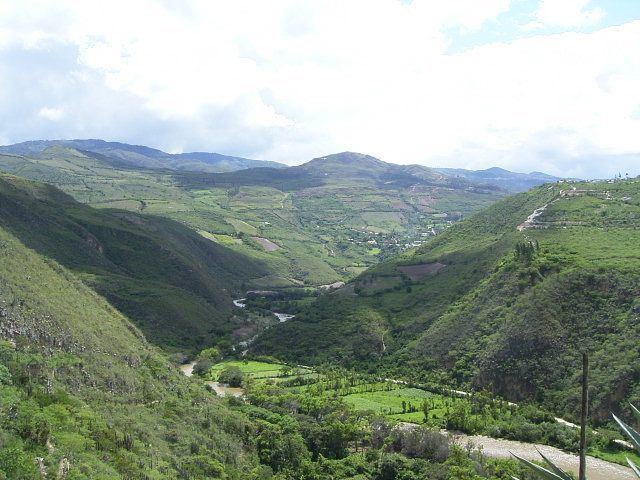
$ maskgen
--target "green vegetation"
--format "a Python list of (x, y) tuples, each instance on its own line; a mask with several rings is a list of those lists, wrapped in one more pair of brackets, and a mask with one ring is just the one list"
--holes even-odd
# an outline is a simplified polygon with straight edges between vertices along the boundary
[[(259, 476), (260, 464), (246, 437), (246, 428), (251, 425), (246, 418), (229, 410), (203, 388), (187, 381), (145, 339), (129, 320), (79, 280), (77, 276), (54, 260), (36, 253), (3, 226), (0, 230), (0, 333), (3, 339), (0, 345), (0, 479), (40, 479), (44, 470), (53, 476), (61, 469), (68, 470), (67, 478), (82, 479), (152, 478), (172, 479), (184, 474), (192, 478), (218, 475), (227, 478), (252, 478)], [(42, 458), (39, 468), (35, 457)]]
[[(640, 263), (640, 183), (637, 179), (624, 181), (547, 185), (502, 201), (457, 224), (419, 248), (400, 255), (365, 272), (341, 290), (320, 296), (313, 304), (301, 305), (295, 319), (267, 331), (252, 348), (252, 352), (301, 363), (335, 363), (412, 381), (456, 386), (464, 390), (489, 390), (513, 402), (535, 402), (565, 418), (576, 421), (575, 398), (579, 393), (577, 344), (589, 351), (592, 359), (593, 418), (597, 426), (610, 422), (609, 411), (622, 412), (626, 403), (640, 400), (639, 367), (636, 339), (640, 337), (637, 294)], [(402, 268), (424, 266), (424, 272), (411, 278)], [(546, 205), (537, 218), (525, 225), (526, 218)]]
[[(532, 405), (515, 406), (486, 393), (474, 394), (468, 396), (435, 386), (405, 386), (392, 381), (383, 381), (370, 375), (328, 367), (321, 367), (314, 371), (271, 361), (241, 360), (227, 360), (213, 366), (204, 377), (238, 387), (242, 381), (250, 401), (256, 393), (265, 388), (278, 386), (282, 390), (280, 394), (293, 395), (300, 403), (311, 404), (329, 398), (345, 407), (351, 407), (354, 411), (382, 417), (391, 422), (411, 423), (437, 430), (444, 429), (451, 431), (554, 446), (568, 451), (577, 452), (579, 447), (579, 430), (556, 421), (554, 415)], [(604, 430), (591, 437), (588, 454), (617, 463), (626, 464), (625, 452), (618, 442), (621, 436)], [(222, 374), (232, 369), (241, 380), (233, 385)]]
[[(249, 404), (234, 399), (222, 400), (176, 371), (162, 354), (147, 342), (140, 330), (81, 279), (85, 276), (26, 245), (27, 237), (19, 237), (21, 222), (5, 220), (0, 226), (0, 330), (3, 340), (0, 344), (0, 479), (45, 479), (59, 475), (68, 479), (233, 479), (320, 480), (325, 478), (350, 479), (418, 478), (432, 475), (454, 479), (463, 471), (466, 478), (503, 480), (522, 471), (513, 462), (495, 462), (451, 446), (446, 438), (424, 429), (410, 435), (393, 431), (383, 422), (384, 430), (373, 428), (368, 417), (356, 412), (338, 400), (327, 397), (307, 406), (288, 403), (286, 390), (270, 385), (255, 388), (256, 401)], [(69, 202), (68, 208), (91, 214), (55, 190), (7, 177), (3, 180), (2, 213), (30, 220), (40, 227), (45, 220), (62, 222), (50, 234), (63, 235), (70, 223), (69, 218), (49, 210), (53, 195)], [(210, 347), (199, 354), (198, 361), (214, 361), (220, 357), (220, 350)], [(269, 372), (263, 364), (247, 362), (246, 368), (260, 375)], [(227, 365), (221, 373), (236, 378), (240, 367)], [(31, 209), (14, 209), (21, 194)], [(282, 366), (274, 367), (283, 376), (290, 373)], [(69, 233), (66, 238), (73, 246), (76, 238)], [(77, 243), (78, 255), (83, 255), (81, 244)], [(33, 246), (42, 240), (35, 234)]]
[[(0, 228), (0, 293), (2, 337), (11, 340), (0, 345), (0, 479), (47, 479), (61, 471), (70, 479), (190, 478), (265, 479), (292, 480), (296, 479), (355, 478), (378, 480), (389, 478), (416, 478), (436, 474), (443, 478), (460, 478), (458, 472), (465, 472), (466, 478), (508, 479), (508, 475), (522, 472), (514, 463), (491, 461), (449, 445), (447, 439), (427, 430), (410, 434), (372, 428), (367, 419), (332, 398), (298, 406), (288, 403), (285, 391), (274, 386), (256, 387), (253, 403), (220, 400), (176, 371), (125, 317), (79, 280), (70, 270), (28, 248), (5, 228)], [(199, 356), (203, 359), (215, 359), (220, 352), (209, 349)], [(264, 365), (247, 363), (249, 370), (266, 372)]]

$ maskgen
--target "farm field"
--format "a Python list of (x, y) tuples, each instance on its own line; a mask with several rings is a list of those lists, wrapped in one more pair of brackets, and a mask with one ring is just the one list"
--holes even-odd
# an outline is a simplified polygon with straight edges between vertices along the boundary
[(311, 374), (311, 370), (300, 368), (291, 369), (288, 365), (282, 364), (250, 360), (230, 360), (213, 365), (209, 371), (209, 375), (212, 380), (216, 380), (219, 373), (226, 368), (231, 367), (237, 367), (247, 378), (254, 379), (269, 379), (281, 377), (285, 379), (288, 377)]

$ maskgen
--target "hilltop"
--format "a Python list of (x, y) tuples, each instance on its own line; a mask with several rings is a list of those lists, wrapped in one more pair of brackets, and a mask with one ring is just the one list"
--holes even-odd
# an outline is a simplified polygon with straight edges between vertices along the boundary
[(637, 344), (640, 325), (637, 284), (640, 276), (640, 180), (613, 182), (567, 182), (539, 187), (503, 200), (462, 221), (422, 245), (364, 272), (343, 288), (301, 308), (295, 319), (267, 332), (253, 348), (255, 352), (273, 354), (282, 358), (306, 363), (337, 362), (416, 380), (444, 382), (463, 388), (491, 390), (513, 401), (535, 401), (573, 417), (578, 393), (579, 351), (590, 350), (592, 357), (593, 409), (596, 422), (608, 418), (609, 410), (640, 398)]
[(342, 185), (357, 182), (361, 185), (372, 186), (389, 190), (396, 188), (408, 188), (412, 186), (437, 186), (460, 190), (501, 192), (503, 188), (484, 182), (480, 183), (462, 178), (458, 175), (441, 173), (434, 169), (417, 165), (402, 165), (385, 162), (372, 156), (354, 152), (343, 152), (313, 159), (300, 165), (281, 169), (258, 168), (245, 171), (224, 173), (210, 177), (216, 182), (224, 184), (249, 184), (281, 187), (288, 190), (295, 190), (301, 187), (317, 187), (335, 184)]

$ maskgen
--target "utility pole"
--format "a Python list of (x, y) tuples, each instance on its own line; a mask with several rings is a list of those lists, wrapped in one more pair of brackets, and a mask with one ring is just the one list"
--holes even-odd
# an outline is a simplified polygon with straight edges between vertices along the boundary
[(579, 480), (586, 480), (586, 450), (587, 446), (586, 442), (587, 428), (588, 404), (588, 372), (589, 366), (587, 353), (583, 351), (582, 358), (582, 395), (581, 412), (580, 435), (580, 453)]

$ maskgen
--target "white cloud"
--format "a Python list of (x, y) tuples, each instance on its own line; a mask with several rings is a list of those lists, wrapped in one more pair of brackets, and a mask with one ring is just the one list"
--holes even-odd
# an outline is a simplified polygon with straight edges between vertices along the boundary
[[(640, 62), (635, 50), (640, 41), (640, 21), (587, 33), (539, 35), (509, 43), (488, 44), (453, 55), (447, 51), (452, 35), (480, 30), (509, 9), (508, 0), (430, 2), (295, 0), (212, 2), (204, 0), (154, 2), (149, 0), (101, 2), (79, 1), (42, 2), (36, 9), (21, 1), (0, 3), (0, 137), (15, 141), (32, 138), (97, 137), (147, 144), (170, 150), (206, 150), (292, 162), (347, 149), (374, 154), (390, 161), (481, 167), (497, 165), (518, 170), (548, 170), (554, 173), (576, 171), (576, 158), (584, 158), (583, 171), (600, 175), (609, 172), (596, 156), (615, 156), (623, 163), (639, 150)], [(537, 20), (548, 25), (580, 26), (593, 21), (599, 13), (583, 2), (563, 0), (539, 9)]]
[(43, 107), (38, 111), (37, 115), (45, 119), (53, 121), (57, 121), (61, 120), (64, 116), (64, 108), (47, 107)]

